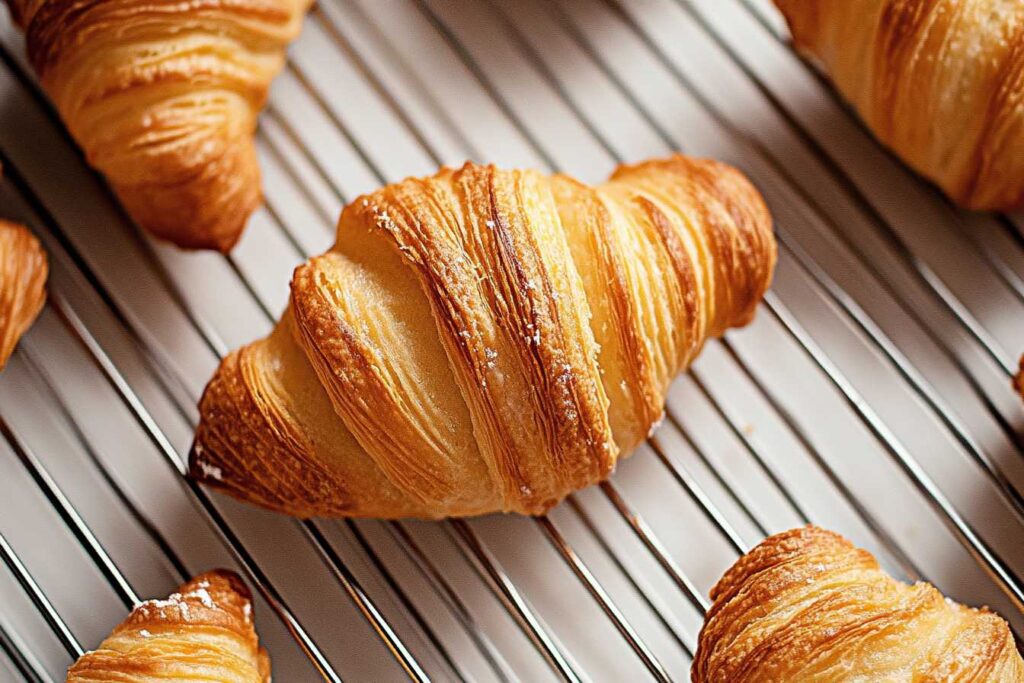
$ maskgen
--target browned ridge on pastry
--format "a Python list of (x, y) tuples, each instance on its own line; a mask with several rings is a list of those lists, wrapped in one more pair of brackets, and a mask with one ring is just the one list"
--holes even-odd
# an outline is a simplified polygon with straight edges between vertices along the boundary
[(205, 573), (183, 585), (166, 599), (141, 602), (97, 649), (84, 654), (69, 669), (66, 683), (144, 683), (202, 681), (225, 683), (270, 683), (270, 658), (259, 644), (253, 621), (251, 595), (241, 579), (231, 572), (221, 570)]
[(191, 474), (244, 500), (299, 516), (442, 517), (505, 511), (541, 513), (574, 490), (608, 477), (618, 458), (642, 441), (662, 414), (668, 383), (696, 356), (706, 339), (749, 321), (771, 278), (776, 252), (770, 217), (761, 197), (741, 173), (721, 163), (679, 156), (620, 167), (608, 181), (594, 188), (564, 176), (475, 165), (391, 185), (356, 200), (342, 212), (335, 247), (295, 270), (290, 306), (271, 335), (228, 355), (205, 390), (191, 463)]
[(788, 21), (795, 45), (818, 61), (878, 138), (918, 171), (939, 185), (956, 202), (968, 208), (1010, 210), (1024, 208), (1024, 4), (1018, 0), (774, 0)]
[(283, 65), (285, 47), (297, 35), (308, 0), (7, 0), (16, 21), (24, 28), (30, 60), (44, 88), (91, 165), (103, 173), (132, 218), (143, 228), (182, 247), (229, 250), (239, 237), (247, 219), (260, 202), (260, 181), (253, 135), (271, 80)]
[(886, 681), (966, 683), (1024, 682), (1024, 666), (1007, 623), (988, 610), (968, 608), (946, 599), (928, 583), (904, 584), (883, 573), (871, 553), (857, 548), (838, 534), (810, 526), (771, 536), (734, 563), (711, 592), (713, 603), (702, 629), (692, 670), (693, 683), (752, 683)]
[(1013, 386), (1017, 393), (1021, 395), (1022, 399), (1024, 399), (1024, 355), (1022, 355), (1019, 362), (1019, 369), (1013, 380)]
[(0, 370), (6, 365), (18, 341), (34, 321), (45, 303), (45, 286), (48, 270), (46, 255), (36, 237), (23, 226), (0, 219)]

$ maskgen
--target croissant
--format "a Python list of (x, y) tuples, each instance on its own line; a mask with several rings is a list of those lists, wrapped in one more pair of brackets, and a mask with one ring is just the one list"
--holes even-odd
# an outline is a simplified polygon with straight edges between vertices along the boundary
[(45, 302), (45, 286), (48, 270), (46, 255), (38, 241), (26, 227), (0, 219), (0, 370), (5, 366), (20, 338), (36, 319)]
[(30, 61), (68, 128), (92, 166), (103, 173), (131, 217), (143, 228), (182, 247), (228, 250), (237, 242), (247, 218), (260, 202), (260, 182), (253, 136), (270, 81), (283, 65), (285, 47), (296, 36), (309, 0), (91, 0), (82, 4), (60, 0), (7, 0), (15, 21), (24, 29)]
[(955, 202), (972, 209), (1009, 210), (1024, 208), (1024, 3), (998, 0), (774, 0), (788, 21), (795, 45), (817, 60), (879, 139), (916, 170), (937, 184)]
[(833, 532), (810, 526), (769, 537), (735, 563), (711, 591), (713, 603), (700, 633), (691, 676), (694, 683), (736, 683), (804, 681), (918, 681), (941, 682), (1024, 681), (1024, 666), (1007, 623), (988, 610), (968, 608), (946, 599), (928, 583), (909, 585), (896, 581), (881, 570), (874, 557)]
[(165, 600), (151, 600), (137, 604), (131, 613), (96, 650), (85, 653), (69, 669), (66, 683), (155, 683), (159, 681), (216, 681), (220, 683), (271, 683), (270, 662), (266, 651), (259, 645), (252, 616), (251, 594), (239, 577), (231, 572), (221, 570), (205, 573), (183, 585)]
[(776, 252), (769, 213), (758, 193), (739, 172), (720, 163), (678, 156), (619, 168), (606, 183), (593, 188), (570, 178), (473, 164), (394, 184), (358, 199), (342, 212), (335, 247), (295, 269), (289, 307), (270, 336), (226, 356), (204, 392), (190, 467), (195, 477), (247, 501), (299, 516), (443, 517), (499, 512), (542, 513), (570, 492), (609, 476), (618, 458), (643, 440), (662, 414), (668, 382), (696, 356), (706, 339), (749, 321), (771, 278)]

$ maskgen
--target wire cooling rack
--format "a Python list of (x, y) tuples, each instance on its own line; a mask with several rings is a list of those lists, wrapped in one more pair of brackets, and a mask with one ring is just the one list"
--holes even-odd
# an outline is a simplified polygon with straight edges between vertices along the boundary
[[(24, 220), (43, 238), (52, 258), (51, 300), (0, 381), (0, 679), (60, 680), (71, 659), (103, 638), (138, 598), (164, 595), (185, 577), (214, 566), (235, 566), (258, 595), (257, 620), (279, 681), (498, 680), (685, 680), (711, 585), (738, 555), (767, 534), (811, 521), (843, 532), (878, 556), (889, 571), (907, 580), (928, 579), (957, 600), (996, 608), (1022, 632), (1024, 412), (1009, 386), (1017, 352), (1024, 351), (1024, 219), (960, 213), (880, 148), (813, 70), (788, 48), (783, 25), (766, 0), (323, 0), (312, 11), (273, 92), (257, 133), (267, 199), (231, 256), (181, 253), (138, 234), (66, 136), (24, 62), (24, 42), (6, 17), (0, 23), (0, 215)], [(293, 520), (249, 508), (195, 486), (181, 476), (202, 388), (225, 351), (264, 334), (283, 307), (293, 266), (330, 245), (339, 208), (361, 191), (468, 159), (567, 172), (597, 182), (621, 162), (666, 154), (673, 149), (719, 158), (741, 167), (763, 191), (776, 219), (781, 254), (775, 284), (752, 326), (709, 343), (692, 370), (673, 384), (665, 424), (606, 484), (574, 495), (545, 518), (494, 517), (443, 523)]]

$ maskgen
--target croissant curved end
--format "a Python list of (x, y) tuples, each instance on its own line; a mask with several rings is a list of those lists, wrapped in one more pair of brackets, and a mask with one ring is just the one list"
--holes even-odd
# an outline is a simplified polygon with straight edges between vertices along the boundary
[(35, 320), (45, 303), (46, 296), (45, 285), (48, 273), (48, 265), (46, 255), (38, 240), (26, 227), (0, 219), (0, 370), (5, 366), (18, 341)]
[(968, 209), (1013, 211), (1024, 208), (1024, 52), (1024, 4), (999, 0), (774, 0), (788, 23), (795, 46), (816, 62), (855, 109), (877, 138), (913, 169), (937, 185), (952, 201)]
[(858, 680), (939, 681), (1024, 681), (1024, 666), (1007, 623), (984, 608), (969, 608), (945, 598), (930, 583), (903, 584), (884, 573), (873, 556), (834, 532), (809, 526), (771, 536), (740, 558), (710, 591), (713, 602), (700, 633), (691, 675), (693, 683), (734, 683), (815, 681), (840, 683), (855, 674)]
[(156, 680), (218, 680), (242, 683), (269, 683), (271, 678), (269, 655), (260, 645), (255, 627), (251, 592), (239, 576), (232, 571), (221, 569), (204, 573), (183, 584), (166, 598), (146, 600), (135, 605), (131, 612), (96, 649), (83, 654), (68, 670), (67, 683), (83, 683), (114, 680), (126, 683), (145, 683)]

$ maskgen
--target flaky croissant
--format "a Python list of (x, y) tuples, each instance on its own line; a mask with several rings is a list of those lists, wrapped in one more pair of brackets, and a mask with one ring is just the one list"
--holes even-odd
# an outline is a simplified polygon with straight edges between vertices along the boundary
[(183, 247), (229, 250), (239, 238), (247, 218), (260, 202), (260, 182), (253, 136), (271, 79), (282, 67), (286, 45), (296, 36), (309, 0), (91, 0), (77, 3), (64, 0), (7, 0), (15, 20), (24, 28), (30, 60), (73, 137), (83, 149), (90, 164), (103, 173), (130, 215), (140, 226)]
[(231, 572), (221, 570), (206, 573), (183, 585), (165, 600), (151, 600), (138, 604), (129, 615), (96, 650), (85, 653), (69, 669), (66, 683), (154, 683), (166, 681), (215, 681), (219, 683), (270, 683), (270, 658), (259, 644), (252, 616), (251, 595), (241, 579)]
[(45, 302), (45, 286), (48, 270), (46, 255), (36, 237), (23, 226), (0, 219), (0, 370), (5, 366), (20, 338), (36, 319)]
[(737, 561), (711, 591), (713, 603), (699, 637), (698, 648), (691, 671), (693, 683), (816, 682), (862, 681), (995, 682), (1024, 682), (1024, 666), (1007, 623), (991, 612), (966, 607), (946, 599), (928, 583), (909, 585), (894, 580), (880, 569), (874, 557), (835, 533), (810, 526), (771, 536)]
[(475, 515), (494, 511), (543, 512), (570, 492), (609, 476), (618, 458), (642, 441), (662, 414), (668, 382), (696, 356), (706, 339), (749, 321), (771, 278), (776, 254), (770, 216), (759, 194), (738, 171), (718, 163), (679, 156), (619, 168), (608, 182), (594, 188), (564, 176), (475, 165), (391, 185), (356, 200), (342, 212), (335, 247), (295, 270), (290, 306), (271, 335), (228, 355), (206, 388), (200, 407), (201, 418), (190, 462), (192, 475), (245, 500), (298, 516), (430, 517)]
[(880, 140), (895, 151), (908, 164), (940, 186), (956, 202), (969, 208), (1012, 210), (1024, 207), (1024, 3), (1004, 0), (774, 0), (788, 21), (796, 47), (816, 58)]

